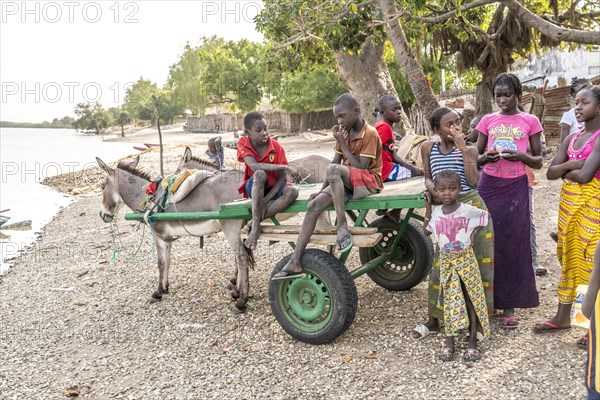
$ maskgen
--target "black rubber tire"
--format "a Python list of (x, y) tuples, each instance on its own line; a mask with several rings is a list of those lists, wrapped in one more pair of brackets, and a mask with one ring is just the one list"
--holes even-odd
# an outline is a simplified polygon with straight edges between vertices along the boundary
[[(378, 285), (392, 291), (400, 291), (409, 290), (424, 280), (431, 270), (434, 256), (434, 249), (432, 241), (424, 232), (420, 224), (416, 220), (410, 219), (393, 257), (384, 264), (371, 270), (366, 274)], [(369, 226), (378, 228), (383, 237), (379, 244), (383, 246), (390, 245), (396, 237), (397, 230), (399, 225), (386, 216), (372, 222)], [(375, 247), (372, 248), (359, 248), (360, 258), (362, 265), (375, 258), (380, 254)]]
[[(311, 344), (322, 344), (329, 343), (347, 330), (355, 318), (358, 302), (358, 295), (355, 284), (349, 272), (344, 268), (336, 257), (326, 251), (315, 249), (309, 249), (304, 252), (301, 262), (306, 277), (292, 280), (276, 281), (269, 281), (269, 300), (273, 314), (280, 325), (288, 334), (300, 341)], [(272, 272), (271, 277), (280, 271), (287, 263), (292, 254), (281, 259)], [(317, 304), (324, 306), (322, 311), (314, 303), (314, 299), (321, 295), (321, 301)], [(299, 312), (315, 313), (315, 317), (308, 318)]]

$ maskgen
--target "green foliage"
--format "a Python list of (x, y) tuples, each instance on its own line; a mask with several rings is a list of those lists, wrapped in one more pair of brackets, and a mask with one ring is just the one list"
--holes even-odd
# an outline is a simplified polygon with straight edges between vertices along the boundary
[(167, 87), (173, 91), (173, 100), (183, 108), (187, 108), (197, 114), (203, 113), (208, 106), (222, 105), (234, 112), (240, 111), (244, 112), (254, 110), (260, 102), (263, 96), (262, 82), (264, 78), (264, 45), (244, 40), (234, 42), (215, 37), (204, 38), (199, 47), (193, 48), (187, 45), (183, 54), (177, 64), (171, 66)]
[(160, 89), (157, 94), (159, 104), (158, 105), (158, 110), (161, 122), (161, 124), (171, 124), (177, 116), (182, 114), (183, 109), (178, 102), (174, 100), (174, 96), (172, 91), (167, 89)]
[(74, 112), (79, 118), (72, 123), (72, 127), (78, 130), (88, 131), (92, 131), (98, 134), (103, 130), (113, 125), (114, 121), (110, 112), (106, 110), (98, 103), (78, 103)]
[(301, 68), (305, 63), (327, 65), (333, 64), (333, 51), (340, 50), (354, 52), (359, 51), (366, 38), (371, 36), (375, 42), (383, 40), (385, 33), (384, 26), (372, 24), (373, 15), (377, 15), (379, 11), (376, 4), (360, 0), (354, 0), (342, 2), (331, 0), (322, 1), (313, 3), (301, 0), (265, 0), (263, 9), (256, 19), (256, 29), (263, 33), (265, 37), (276, 45), (267, 54), (269, 63), (283, 70), (295, 71)]
[(155, 120), (154, 111), (154, 104), (153, 95), (158, 94), (159, 89), (155, 83), (154, 83), (141, 77), (138, 81), (126, 90), (125, 100), (122, 108), (133, 118), (140, 120), (153, 121)]
[(278, 86), (271, 86), (272, 103), (285, 111), (300, 113), (315, 110), (330, 108), (337, 97), (342, 94), (348, 91), (347, 85), (339, 79), (336, 73), (327, 68), (321, 67), (317, 67), (312, 69), (308, 68), (303, 71), (299, 71), (295, 73), (285, 72), (279, 75)]

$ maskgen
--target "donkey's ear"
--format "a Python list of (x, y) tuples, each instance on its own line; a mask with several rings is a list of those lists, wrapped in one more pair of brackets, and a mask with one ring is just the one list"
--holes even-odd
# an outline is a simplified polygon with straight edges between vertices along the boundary
[(100, 158), (96, 157), (97, 162), (101, 169), (105, 171), (107, 174), (112, 176), (114, 174), (114, 170), (104, 163)]
[(132, 169), (135, 169), (137, 166), (140, 160), (140, 156), (138, 155), (131, 161), (130, 165)]
[(190, 148), (188, 147), (186, 147), (182, 159), (183, 162), (186, 163), (191, 160), (192, 156), (192, 152)]

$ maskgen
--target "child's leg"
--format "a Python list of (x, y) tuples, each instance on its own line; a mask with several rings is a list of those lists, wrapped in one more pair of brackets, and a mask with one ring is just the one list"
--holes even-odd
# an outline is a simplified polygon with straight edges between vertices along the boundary
[(345, 209), (345, 185), (352, 188), (350, 181), (350, 172), (347, 167), (337, 164), (330, 164), (327, 169), (327, 179), (329, 183), (332, 198), (336, 214), (337, 224), (337, 240), (341, 249), (348, 247), (351, 242), (351, 237), (347, 225)]
[(307, 204), (307, 211), (304, 218), (294, 251), (289, 261), (279, 273), (275, 275), (275, 278), (280, 278), (299, 273), (302, 271), (302, 267), (300, 263), (301, 257), (314, 231), (318, 217), (321, 213), (323, 211), (332, 204), (332, 198), (330, 194), (326, 193), (321, 193)]
[(285, 186), (281, 189), (282, 193), (279, 197), (275, 196), (272, 203), (268, 207), (265, 212), (263, 219), (267, 219), (272, 217), (286, 209), (291, 203), (297, 199), (299, 192), (298, 187), (289, 186)]
[(453, 335), (449, 335), (447, 336), (446, 337), (444, 347), (438, 357), (441, 361), (452, 361), (453, 359), (455, 348), (454, 340), (454, 336)]
[(264, 192), (264, 187), (266, 183), (266, 171), (258, 170), (253, 174), (252, 195), (252, 223), (250, 233), (248, 237), (245, 241), (245, 246), (252, 250), (255, 250), (258, 238), (260, 234), (260, 223), (263, 216), (265, 205), (263, 204)]
[(538, 250), (537, 239), (536, 228), (534, 220), (534, 197), (533, 195), (534, 191), (534, 187), (529, 187), (530, 213), (530, 226), (531, 228), (530, 233), (530, 237), (532, 260), (532, 265), (535, 272), (537, 276), (544, 276), (547, 272), (545, 268), (537, 264), (537, 258)]

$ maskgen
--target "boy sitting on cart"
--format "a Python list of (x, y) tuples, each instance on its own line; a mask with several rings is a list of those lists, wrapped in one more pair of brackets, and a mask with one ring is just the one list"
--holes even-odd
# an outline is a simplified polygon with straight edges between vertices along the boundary
[[(245, 136), (239, 139), (237, 149), (238, 160), (244, 163), (244, 181), (239, 188), (239, 193), (243, 194), (245, 198), (252, 197), (252, 219), (245, 228), (250, 230), (249, 236), (245, 241), (245, 246), (252, 250), (256, 249), (257, 240), (260, 234), (260, 221), (271, 217), (287, 208), (298, 196), (298, 189), (287, 184), (286, 179), (286, 172), (290, 173), (294, 180), (299, 182), (301, 178), (297, 171), (289, 166), (284, 149), (278, 142), (270, 138), (267, 131), (267, 127), (263, 114), (256, 112), (250, 112), (244, 118), (244, 130)], [(267, 204), (272, 200), (272, 204)]]
[(305, 217), (303, 221), (294, 251), (289, 261), (279, 273), (274, 276), (272, 280), (283, 280), (303, 277), (300, 259), (314, 231), (319, 214), (333, 203), (335, 209), (337, 221), (337, 248), (340, 253), (344, 253), (350, 250), (353, 244), (353, 240), (347, 225), (345, 210), (345, 203), (351, 199), (357, 199), (379, 192), (383, 187), (381, 175), (382, 167), (381, 155), (382, 147), (381, 141), (376, 129), (365, 122), (361, 117), (360, 108), (357, 100), (352, 94), (343, 94), (334, 102), (333, 112), (338, 124), (333, 127), (333, 135), (336, 140), (335, 153), (333, 160), (327, 169), (326, 179), (320, 191), (310, 196)]

